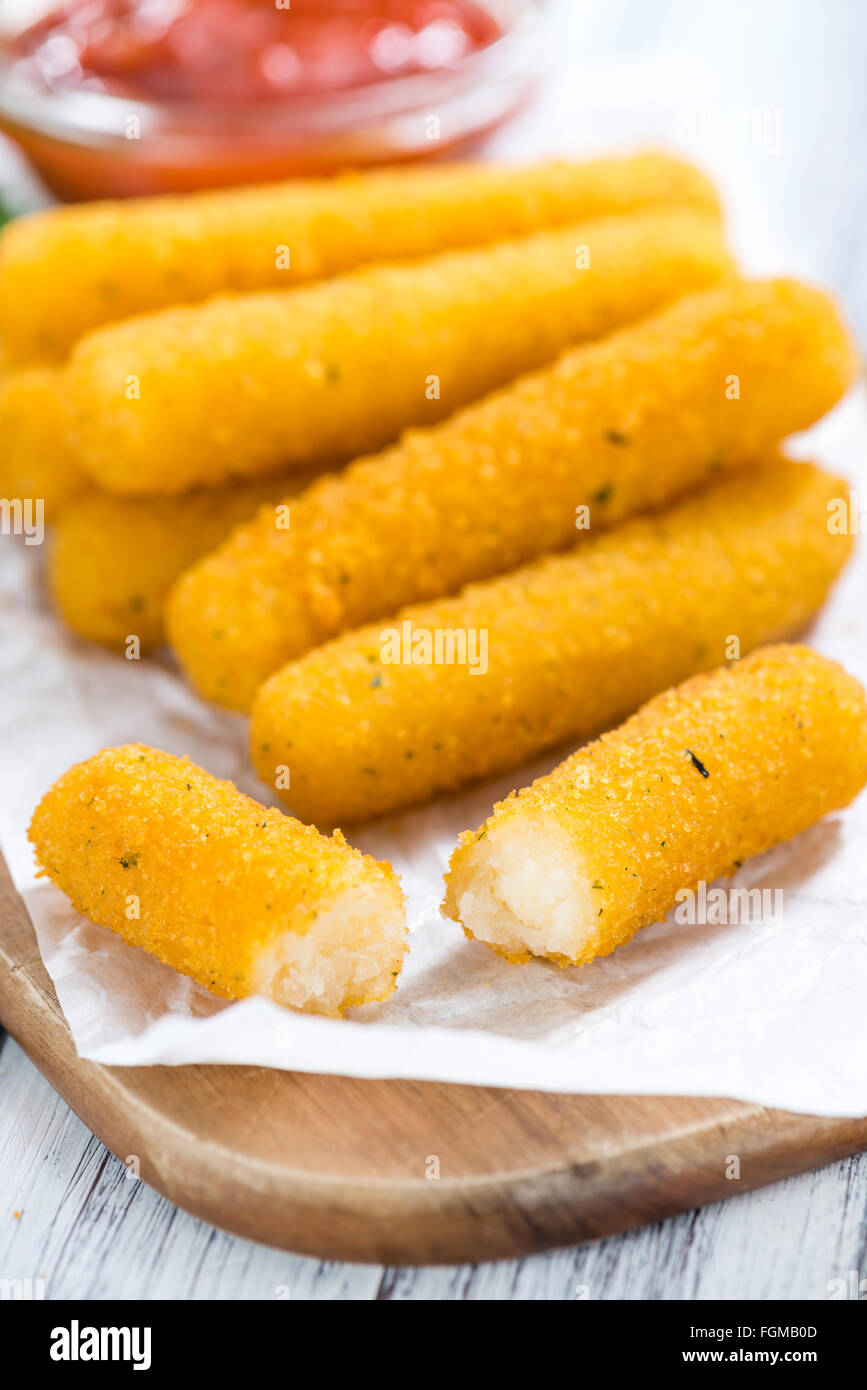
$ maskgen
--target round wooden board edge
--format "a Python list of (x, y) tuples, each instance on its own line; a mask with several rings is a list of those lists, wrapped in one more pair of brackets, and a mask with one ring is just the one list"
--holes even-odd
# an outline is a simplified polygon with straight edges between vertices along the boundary
[[(576, 1162), (563, 1150), (544, 1166), (428, 1181), (423, 1177), (381, 1179), (278, 1168), (185, 1131), (136, 1093), (136, 1077), (143, 1072), (196, 1073), (219, 1072), (221, 1068), (111, 1068), (79, 1058), (40, 956), (28, 915), (2, 866), (0, 870), (0, 953), (5, 967), (0, 985), (0, 1020), (56, 1090), (100, 1140), (121, 1160), (135, 1152), (141, 1178), (154, 1190), (196, 1218), (241, 1237), (310, 1257), (380, 1264), (460, 1263), (522, 1256), (619, 1233), (828, 1162), (867, 1147), (867, 1120), (818, 1119), (731, 1101), (717, 1101), (710, 1121), (706, 1102), (697, 1097), (695, 1119), (622, 1146), (598, 1162)], [(745, 1176), (735, 1187), (725, 1181), (719, 1154), (738, 1153)], [(649, 1120), (663, 1112), (667, 1098), (645, 1097)], [(418, 1087), (466, 1094), (467, 1088), (420, 1081)], [(360, 1087), (396, 1088), (405, 1082), (358, 1081)], [(514, 1105), (540, 1093), (503, 1092)], [(577, 1116), (581, 1103), (628, 1098), (573, 1097)]]

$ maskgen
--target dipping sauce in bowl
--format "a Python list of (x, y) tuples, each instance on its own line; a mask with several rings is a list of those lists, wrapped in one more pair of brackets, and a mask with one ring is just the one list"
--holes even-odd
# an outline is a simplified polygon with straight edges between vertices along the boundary
[(149, 100), (251, 102), (348, 90), (382, 80), (443, 68), (492, 43), (503, 32), (492, 13), (474, 0), (323, 0), (296, 0), (281, 6), (270, 0), (67, 0), (17, 36), (12, 46), (30, 70), (30, 76), (51, 90), (84, 89)]
[(497, 125), (524, 100), (535, 76), (539, 51), (536, 6), (528, 0), (218, 0), (65, 0), (32, 17), (32, 4), (21, 3), (19, 23), (0, 31), (0, 125), (19, 142), (54, 191), (68, 198), (166, 191), (304, 174), (453, 152)]

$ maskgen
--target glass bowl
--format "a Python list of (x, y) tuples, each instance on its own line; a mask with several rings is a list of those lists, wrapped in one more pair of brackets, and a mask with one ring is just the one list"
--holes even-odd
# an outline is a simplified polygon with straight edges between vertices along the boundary
[(10, 46), (34, 19), (32, 0), (8, 0), (0, 16), (0, 128), (20, 146), (52, 192), (66, 200), (151, 194), (329, 173), (338, 169), (467, 153), (526, 102), (541, 71), (545, 49), (540, 5), (532, 0), (487, 0), (485, 7), (499, 24), (500, 37), (450, 66), (341, 91), (253, 104), (137, 100), (93, 91), (48, 89), (23, 72), (19, 56)]

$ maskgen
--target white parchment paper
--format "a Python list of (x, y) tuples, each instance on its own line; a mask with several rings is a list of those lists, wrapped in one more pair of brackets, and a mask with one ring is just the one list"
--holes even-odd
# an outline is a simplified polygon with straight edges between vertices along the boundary
[[(511, 967), (438, 915), (443, 870), (459, 831), (484, 819), (494, 799), (557, 762), (557, 754), (460, 797), (365, 830), (355, 837), (362, 848), (394, 862), (410, 898), (411, 950), (396, 996), (339, 1022), (290, 1013), (260, 999), (227, 1005), (109, 932), (80, 918), (52, 885), (36, 885), (24, 828), (41, 793), (68, 765), (106, 745), (137, 739), (183, 754), (271, 802), (246, 765), (243, 720), (205, 706), (165, 662), (128, 662), (87, 646), (65, 632), (43, 604), (37, 554), (4, 539), (0, 625), (5, 676), (0, 705), (0, 732), (4, 749), (0, 841), (37, 931), (40, 948), (81, 1055), (112, 1064), (235, 1062), (363, 1076), (398, 1076), (570, 1091), (728, 1095), (825, 1115), (867, 1113), (867, 798), (742, 869), (738, 885), (783, 890), (782, 919), (744, 925), (690, 926), (671, 920), (644, 930), (630, 945), (586, 968), (562, 970), (541, 962)], [(867, 589), (867, 550), (863, 545), (810, 639), (867, 681), (864, 599)], [(826, 460), (852, 470), (867, 433), (867, 406), (856, 395), (818, 431)]]
[[(76, 640), (53, 617), (42, 595), (39, 550), (3, 537), (0, 565), (0, 648), (2, 652), (0, 842), (34, 923), (43, 957), (81, 1055), (110, 1064), (228, 1062), (370, 1077), (405, 1077), (564, 1091), (725, 1095), (817, 1114), (867, 1114), (867, 798), (741, 870), (738, 885), (783, 890), (783, 919), (750, 925), (686, 926), (671, 920), (644, 930), (630, 945), (584, 969), (559, 969), (543, 962), (511, 967), (438, 915), (443, 871), (460, 829), (480, 823), (496, 798), (555, 765), (566, 748), (465, 795), (366, 830), (353, 838), (364, 849), (395, 864), (409, 896), (411, 951), (395, 997), (338, 1022), (292, 1013), (259, 999), (228, 1005), (75, 913), (55, 888), (35, 882), (25, 826), (43, 790), (71, 764), (105, 746), (137, 739), (191, 758), (266, 802), (274, 799), (247, 768), (244, 721), (205, 705), (186, 688), (168, 660), (124, 661)], [(736, 247), (755, 271), (805, 270), (773, 229), (754, 164), (724, 149), (710, 162), (732, 195)], [(867, 546), (862, 546), (809, 640), (867, 682)], [(850, 476), (867, 503), (867, 404), (860, 389), (795, 448)], [(648, 138), (628, 110), (611, 110), (609, 144)], [(521, 156), (552, 149), (550, 128), (544, 135), (531, 123), (518, 129), (513, 152)]]

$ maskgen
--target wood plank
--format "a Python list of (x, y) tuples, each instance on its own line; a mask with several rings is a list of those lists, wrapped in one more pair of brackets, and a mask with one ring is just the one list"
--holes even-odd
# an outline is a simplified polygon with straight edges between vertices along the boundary
[(512, 1301), (674, 1299), (827, 1299), (831, 1279), (849, 1280), (851, 1270), (866, 1272), (863, 1219), (867, 1189), (867, 1156), (856, 1157), (604, 1241), (526, 1257), (481, 1264), (401, 1268), (322, 1261), (296, 1256), (219, 1232), (179, 1210), (143, 1183), (129, 1181), (123, 1164), (110, 1155), (51, 1088), (12, 1039), (0, 1034), (0, 1275), (44, 1279), (46, 1299), (235, 1299), (313, 1301)]
[[(181, 1208), (222, 1229), (280, 1248), (322, 1257), (388, 1263), (434, 1263), (507, 1257), (600, 1237), (682, 1211), (867, 1148), (867, 1120), (809, 1118), (726, 1100), (605, 1096), (573, 1096), (401, 1081), (372, 1081), (229, 1066), (109, 1068), (79, 1058), (39, 955), (31, 924), (4, 868), (0, 872), (0, 1018), (53, 1086), (108, 1148), (121, 1159), (137, 1156), (142, 1179)], [(727, 1156), (740, 1159), (740, 1180), (726, 1179)], [(432, 1156), (438, 1160), (440, 1178), (427, 1177)]]

